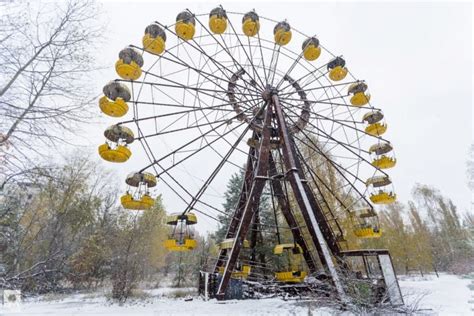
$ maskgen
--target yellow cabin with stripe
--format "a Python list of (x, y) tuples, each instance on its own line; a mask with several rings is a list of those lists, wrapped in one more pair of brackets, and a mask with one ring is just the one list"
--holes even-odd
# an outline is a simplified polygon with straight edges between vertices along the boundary
[(375, 204), (390, 204), (395, 202), (397, 197), (395, 193), (382, 191), (371, 195), (370, 198), (371, 201)]
[[(242, 270), (234, 270), (231, 274), (231, 278), (236, 279), (247, 279), (251, 271), (251, 267), (247, 265), (243, 265), (241, 269)], [(223, 274), (225, 269), (222, 265), (218, 270), (219, 274)]]
[(106, 96), (104, 96), (99, 99), (99, 107), (102, 112), (107, 115), (113, 117), (121, 117), (125, 115), (128, 111), (129, 108), (127, 103), (121, 98), (117, 98), (116, 100), (111, 100)]
[(111, 148), (107, 143), (99, 146), (98, 151), (100, 156), (105, 160), (111, 162), (117, 163), (121, 163), (125, 162), (130, 158), (132, 153), (131, 152), (126, 146), (119, 145), (114, 148)]
[(380, 136), (384, 134), (386, 132), (387, 128), (387, 124), (381, 123), (376, 123), (372, 124), (369, 124), (365, 129), (366, 133), (367, 133), (373, 136)]
[(372, 161), (372, 165), (380, 169), (388, 169), (394, 167), (396, 164), (396, 159), (391, 157), (385, 156), (387, 155), (383, 155), (377, 158), (376, 158)]
[(143, 47), (146, 51), (155, 54), (162, 54), (165, 49), (165, 41), (160, 37), (153, 37), (149, 34), (145, 34), (143, 37), (142, 41)]
[(305, 271), (287, 271), (283, 272), (276, 272), (275, 275), (276, 280), (280, 282), (289, 283), (299, 283), (303, 282), (307, 274)]
[(274, 31), (274, 37), (275, 43), (281, 46), (287, 45), (291, 40), (292, 36), (291, 28), (289, 24), (286, 22), (280, 22), (275, 26)]
[(184, 12), (179, 13), (176, 19), (175, 30), (177, 36), (183, 40), (186, 41), (192, 40), (195, 34), (195, 20), (193, 16), (190, 12), (186, 11), (182, 11)]
[(164, 245), (164, 246), (167, 250), (180, 252), (181, 251), (187, 251), (195, 249), (197, 246), (197, 241), (193, 239), (189, 238), (185, 238), (182, 242), (177, 241), (179, 240), (173, 239), (169, 239), (165, 240)]
[(154, 199), (150, 197), (150, 196), (146, 194), (142, 195), (139, 199), (134, 199), (132, 195), (130, 194), (126, 194), (121, 197), (121, 204), (125, 209), (134, 210), (146, 210), (151, 209), (154, 205)]
[(132, 61), (129, 63), (124, 62), (124, 60), (120, 59), (116, 62), (115, 67), (116, 71), (119, 76), (123, 79), (128, 80), (136, 80), (141, 76), (142, 72), (141, 68), (140, 67), (136, 62)]
[(211, 31), (215, 34), (223, 34), (227, 28), (227, 17), (226, 13), (224, 9), (220, 7), (218, 7), (211, 10), (209, 17), (209, 27)]
[(260, 28), (259, 17), (256, 13), (252, 11), (245, 14), (242, 20), (242, 30), (245, 35), (249, 37), (253, 37), (254, 36), (259, 32)]

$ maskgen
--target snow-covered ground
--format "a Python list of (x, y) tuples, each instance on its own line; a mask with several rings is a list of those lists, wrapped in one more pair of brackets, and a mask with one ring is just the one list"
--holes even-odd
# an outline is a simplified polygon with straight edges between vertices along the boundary
[(433, 275), (425, 277), (400, 277), (399, 281), (404, 297), (405, 302), (409, 305), (416, 304), (416, 301), (421, 300), (418, 304), (420, 310), (427, 313), (431, 312), (441, 315), (474, 315), (474, 276), (471, 278), (462, 278), (452, 275), (441, 274), (439, 278)]
[[(336, 312), (328, 308), (319, 308), (311, 307), (309, 302), (286, 301), (279, 299), (271, 299), (218, 302), (214, 300), (206, 302), (196, 298), (192, 301), (186, 302), (182, 299), (172, 299), (168, 297), (184, 295), (190, 290), (164, 288), (150, 291), (149, 296), (138, 303), (125, 304), (124, 306), (109, 303), (104, 293), (88, 294), (78, 294), (61, 297), (45, 297), (27, 300), (18, 307), (13, 309), (2, 307), (0, 315), (5, 316), (16, 315), (55, 315), (59, 316), (80, 315), (97, 315), (116, 316), (125, 315), (156, 316), (163, 315), (167, 316), (180, 315), (280, 315), (332, 315)], [(474, 315), (474, 280), (461, 278), (451, 275), (442, 274), (439, 279), (434, 276), (422, 277), (401, 277), (400, 284), (407, 303), (412, 304), (421, 298), (418, 307), (423, 314), (454, 315)], [(469, 284), (473, 287), (472, 291), (468, 288)]]
[[(196, 298), (192, 301), (186, 302), (182, 299), (172, 299), (164, 297), (153, 297), (140, 303), (126, 304), (122, 306), (115, 304), (110, 304), (104, 296), (90, 297), (90, 295), (76, 294), (60, 300), (36, 300), (23, 303), (21, 307), (11, 311), (0, 312), (0, 316), (21, 315), (53, 315), (61, 316), (84, 315), (104, 315), (108, 316), (131, 315), (149, 316), (200, 315), (256, 315), (308, 315), (308, 307), (309, 303), (298, 303), (298, 304), (286, 302), (280, 299), (276, 299), (229, 301), (222, 303), (215, 300), (205, 301)], [(332, 315), (330, 309), (321, 309), (321, 315)]]

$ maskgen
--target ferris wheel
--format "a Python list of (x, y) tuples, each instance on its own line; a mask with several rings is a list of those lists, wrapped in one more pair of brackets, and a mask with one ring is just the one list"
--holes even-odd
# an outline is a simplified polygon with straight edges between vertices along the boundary
[[(169, 218), (168, 224), (173, 228), (165, 245), (171, 251), (187, 251), (196, 248), (191, 226), (197, 223), (197, 215), (213, 220), (223, 213), (217, 201), (230, 174), (242, 170), (244, 177), (241, 193), (216, 265), (222, 276), (219, 293), (224, 293), (230, 277), (247, 277), (250, 273), (250, 266), (239, 266), (239, 254), (246, 246), (246, 235), (255, 215), (263, 188), (269, 185), (287, 223), (298, 226), (296, 212), (300, 212), (313, 241), (305, 240), (303, 231), (292, 229), (294, 240), (278, 246), (279, 254), (290, 248), (303, 255), (311, 273), (316, 261), (333, 270), (325, 252), (338, 253), (344, 240), (344, 233), (338, 221), (338, 214), (347, 213), (353, 219), (355, 235), (362, 238), (373, 238), (382, 235), (373, 204), (389, 204), (396, 200), (392, 182), (386, 170), (395, 166), (396, 160), (392, 144), (384, 137), (387, 127), (384, 115), (377, 102), (369, 93), (368, 84), (350, 73), (350, 61), (323, 46), (325, 40), (298, 31), (286, 21), (277, 21), (260, 16), (254, 10), (244, 14), (226, 11), (223, 7), (217, 7), (208, 13), (196, 14), (188, 10), (179, 13), (174, 21), (156, 21), (146, 27), (140, 44), (128, 46), (120, 51), (115, 66), (118, 77), (104, 86), (99, 105), (102, 112), (118, 121), (104, 131), (105, 143), (99, 147), (99, 155), (109, 162), (124, 163), (136, 152), (143, 152), (147, 158), (140, 170), (134, 170), (124, 179), (129, 189), (120, 199), (124, 208), (134, 210), (148, 210), (155, 204), (151, 188), (163, 186), (179, 207)], [(281, 277), (290, 282), (301, 282), (301, 273), (294, 277), (287, 274)], [(296, 200), (297, 210), (288, 205), (291, 199)], [(311, 249), (316, 249), (318, 257), (311, 253)]]

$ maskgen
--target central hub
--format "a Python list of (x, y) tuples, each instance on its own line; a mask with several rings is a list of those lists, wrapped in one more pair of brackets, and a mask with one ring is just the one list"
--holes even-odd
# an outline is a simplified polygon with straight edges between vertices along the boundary
[(269, 85), (267, 85), (265, 89), (262, 93), (262, 97), (265, 101), (269, 102), (274, 94), (277, 92), (275, 88)]
[[(241, 97), (241, 95), (255, 93), (255, 90), (249, 90), (245, 81), (250, 81), (250, 85), (255, 88), (256, 82), (251, 78), (243, 79), (247, 73), (243, 68), (232, 75), (228, 82), (227, 89), (227, 96), (230, 104), (236, 113), (235, 118), (239, 121), (248, 123), (251, 129), (258, 132), (262, 132), (263, 126), (262, 122), (265, 111), (261, 110), (267, 106), (265, 105), (258, 106), (250, 100)], [(310, 112), (311, 104), (307, 99), (306, 93), (301, 87), (298, 82), (294, 80), (286, 74), (283, 78), (289, 85), (281, 90), (293, 88), (294, 91), (284, 94), (289, 95), (294, 93), (298, 93), (299, 99), (289, 101), (295, 103), (296, 108), (288, 108), (288, 103), (281, 108), (285, 114), (292, 114), (289, 122), (288, 129), (290, 133), (297, 133), (304, 129), (310, 117)], [(268, 83), (261, 93), (262, 98), (268, 106), (272, 101), (272, 97), (278, 94), (279, 89), (269, 84)]]

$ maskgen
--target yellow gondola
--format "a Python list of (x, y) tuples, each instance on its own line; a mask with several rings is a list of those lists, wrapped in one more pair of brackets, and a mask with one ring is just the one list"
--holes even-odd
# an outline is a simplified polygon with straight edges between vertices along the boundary
[(138, 199), (134, 198), (132, 194), (128, 193), (124, 194), (126, 195), (121, 196), (121, 204), (125, 209), (134, 210), (146, 210), (151, 209), (154, 205), (155, 202), (153, 198), (147, 194), (144, 194), (140, 197)]
[[(224, 240), (219, 244), (219, 248), (222, 249), (231, 249), (233, 246), (235, 238), (229, 238)], [(248, 240), (244, 240), (243, 244), (243, 248), (249, 248), (250, 246), (250, 244)]]
[(126, 102), (130, 101), (131, 95), (129, 89), (124, 84), (117, 82), (112, 81), (103, 87), (103, 91), (104, 95), (99, 100), (99, 106), (102, 112), (107, 115), (113, 117), (120, 117), (125, 115), (128, 111), (128, 105)]
[(382, 176), (376, 176), (369, 178), (366, 182), (367, 187), (372, 187), (372, 191), (370, 195), (370, 200), (375, 204), (390, 204), (396, 201), (396, 194), (391, 190), (380, 189), (382, 188), (391, 185), (392, 183), (391, 179), (388, 176), (384, 175)]
[(154, 23), (147, 26), (145, 30), (145, 34), (142, 39), (143, 48), (148, 52), (155, 54), (162, 54), (165, 49), (166, 35), (163, 29), (158, 24)]
[(391, 144), (387, 143), (381, 143), (373, 145), (369, 149), (369, 153), (374, 157), (372, 161), (372, 165), (380, 169), (386, 169), (391, 168), (395, 166), (397, 161), (393, 154), (393, 148)]
[(114, 147), (112, 147), (107, 143), (100, 145), (98, 149), (99, 155), (105, 160), (110, 162), (121, 163), (126, 162), (131, 156), (131, 152), (127, 147), (122, 145), (118, 145)]
[(144, 64), (143, 59), (140, 53), (136, 50), (130, 47), (128, 47), (120, 51), (119, 56), (119, 60), (116, 62), (115, 67), (117, 73), (122, 79), (129, 80), (136, 80), (141, 76), (142, 72), (141, 68)]
[(243, 16), (242, 23), (242, 28), (243, 32), (246, 36), (251, 37), (255, 36), (259, 31), (260, 28), (259, 17), (254, 11), (252, 11), (247, 13)]
[(354, 225), (354, 233), (357, 237), (362, 238), (377, 238), (381, 237), (382, 233), (378, 219), (378, 217), (374, 210), (370, 208), (366, 208), (368, 209), (364, 209), (354, 212), (359, 213), (357, 216), (357, 222), (355, 219), (355, 214), (351, 213), (351, 219)]
[(176, 18), (175, 31), (178, 37), (186, 41), (190, 40), (194, 37), (195, 31), (195, 20), (193, 14), (187, 11), (182, 11), (184, 12), (179, 13)]
[(370, 94), (366, 94), (365, 91), (367, 90), (368, 86), (363, 82), (358, 82), (351, 84), (348, 89), (348, 95), (352, 95), (350, 99), (350, 103), (355, 106), (361, 106), (365, 105), (369, 102), (371, 97)]
[(320, 56), (321, 52), (321, 48), (319, 45), (319, 41), (316, 37), (312, 37), (305, 40), (302, 45), (303, 55), (305, 59), (309, 61), (313, 61), (317, 59)]
[[(251, 271), (251, 267), (248, 265), (243, 264), (239, 261), (238, 260), (236, 266), (231, 274), (231, 278), (238, 279), (247, 279)], [(227, 238), (222, 241), (219, 245), (219, 249), (222, 250), (227, 250), (232, 249), (233, 245), (234, 247), (235, 238)], [(243, 240), (242, 246), (243, 250), (245, 249), (249, 249), (250, 245), (249, 241), (245, 239), (246, 240)], [(224, 272), (224, 266), (222, 266), (218, 268), (218, 273), (223, 274)]]
[(195, 214), (191, 213), (181, 214), (182, 213), (171, 214), (171, 215), (167, 217), (167, 223), (171, 228), (168, 238), (164, 243), (165, 248), (171, 251), (187, 251), (195, 249), (197, 246), (197, 242), (194, 238), (194, 232), (191, 226), (197, 224), (197, 218)]
[(125, 182), (129, 187), (125, 195), (121, 196), (121, 202), (122, 206), (126, 209), (135, 210), (146, 210), (151, 209), (154, 205), (155, 201), (149, 194), (149, 189), (157, 185), (157, 181), (156, 176), (150, 173), (146, 172), (135, 172), (129, 174), (126, 178)]
[(366, 113), (363, 117), (363, 121), (367, 123), (368, 124), (365, 129), (365, 131), (369, 134), (373, 136), (380, 136), (386, 132), (387, 128), (387, 124), (383, 122), (382, 121), (384, 117), (383, 113), (380, 111), (371, 111)]
[(390, 204), (395, 202), (397, 197), (397, 196), (395, 193), (391, 192), (387, 192), (380, 190), (376, 193), (375, 193), (370, 196), (370, 200), (375, 204)]
[(387, 124), (383, 123), (375, 123), (369, 125), (365, 128), (365, 132), (373, 136), (380, 136), (386, 132), (387, 128)]
[(281, 21), (283, 22), (280, 22), (275, 26), (273, 31), (275, 43), (281, 46), (287, 45), (290, 41), (292, 37), (292, 34), (290, 24), (285, 21)]
[(380, 169), (387, 169), (391, 168), (395, 166), (397, 161), (395, 158), (384, 155), (380, 156), (380, 157), (373, 159), (372, 164), (374, 166)]
[(298, 244), (292, 243), (287, 243), (285, 244), (279, 244), (274, 247), (273, 253), (277, 255), (279, 255), (283, 254), (284, 251), (289, 250), (294, 254), (301, 254), (302, 252), (302, 248)]
[[(238, 265), (231, 274), (231, 278), (236, 279), (247, 279), (251, 271), (251, 267), (248, 265)], [(223, 275), (225, 267), (222, 266), (218, 268), (218, 273)]]
[(225, 31), (227, 27), (227, 15), (225, 10), (221, 7), (217, 7), (212, 10), (211, 11), (209, 17), (209, 27), (212, 32), (216, 34), (223, 34)]
[(126, 146), (134, 141), (134, 135), (132, 131), (128, 128), (123, 126), (117, 125), (113, 125), (106, 129), (104, 135), (107, 140), (105, 144), (100, 145), (98, 149), (99, 155), (105, 160), (110, 162), (114, 162), (121, 163), (126, 161), (131, 157), (131, 150)]
[(289, 283), (299, 283), (303, 282), (307, 274), (302, 268), (301, 260), (302, 250), (301, 246), (295, 243), (288, 243), (284, 244), (279, 244), (274, 247), (274, 254), (281, 256), (285, 253), (288, 259), (288, 263), (285, 271), (279, 271), (275, 272), (275, 279), (280, 282)]
[(333, 59), (328, 63), (327, 68), (329, 72), (329, 78), (334, 81), (338, 81), (343, 80), (346, 76), (348, 72), (347, 68), (345, 66), (345, 60), (341, 57), (337, 57)]

